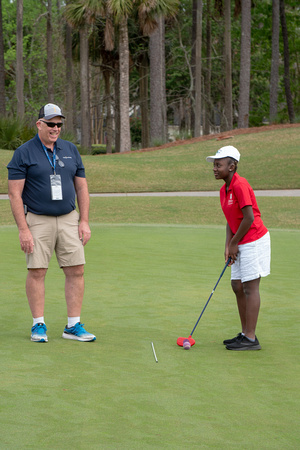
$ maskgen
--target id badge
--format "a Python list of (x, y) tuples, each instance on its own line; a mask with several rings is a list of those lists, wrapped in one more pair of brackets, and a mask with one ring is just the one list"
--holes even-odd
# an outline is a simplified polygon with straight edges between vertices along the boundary
[(63, 199), (62, 195), (62, 191), (61, 176), (56, 174), (54, 175), (50, 175), (51, 194), (52, 201), (53, 200), (61, 200)]

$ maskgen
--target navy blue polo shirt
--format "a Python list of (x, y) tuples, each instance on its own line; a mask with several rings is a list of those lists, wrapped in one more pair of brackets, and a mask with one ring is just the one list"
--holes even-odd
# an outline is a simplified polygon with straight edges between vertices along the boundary
[[(20, 180), (25, 179), (25, 183), (22, 195), (23, 202), (27, 207), (28, 211), (40, 215), (44, 215), (57, 216), (67, 214), (76, 209), (75, 198), (76, 194), (74, 184), (74, 176), (85, 178), (85, 170), (79, 153), (75, 145), (70, 142), (58, 138), (56, 142), (56, 154), (60, 161), (64, 162), (64, 167), (61, 167), (56, 160), (56, 173), (61, 176), (63, 200), (51, 200), (51, 194), (50, 177), (53, 173), (53, 169), (44, 151), (42, 144), (38, 135), (36, 136), (15, 150), (13, 157), (7, 167), (9, 180)], [(51, 162), (53, 155), (51, 151), (47, 149)]]

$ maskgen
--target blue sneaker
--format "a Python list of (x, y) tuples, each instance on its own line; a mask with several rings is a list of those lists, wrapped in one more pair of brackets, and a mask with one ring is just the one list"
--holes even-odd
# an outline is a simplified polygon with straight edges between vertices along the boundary
[(67, 339), (76, 340), (84, 342), (87, 342), (96, 340), (96, 336), (92, 334), (87, 332), (84, 328), (84, 324), (80, 323), (82, 322), (77, 322), (74, 326), (69, 328), (66, 326), (62, 335), (63, 338)]
[(31, 330), (31, 341), (36, 342), (48, 342), (48, 338), (46, 333), (47, 329), (45, 323), (39, 323), (35, 325), (34, 325)]

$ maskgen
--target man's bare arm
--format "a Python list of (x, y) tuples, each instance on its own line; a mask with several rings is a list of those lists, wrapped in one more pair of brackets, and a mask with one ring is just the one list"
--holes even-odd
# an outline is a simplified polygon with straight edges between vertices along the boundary
[(91, 237), (91, 231), (89, 225), (89, 204), (90, 202), (88, 188), (86, 178), (79, 177), (75, 177), (74, 182), (76, 192), (79, 211), (80, 215), (79, 232), (79, 236), (85, 246)]
[(25, 178), (21, 180), (8, 180), (8, 193), (12, 212), (19, 230), (19, 238), (22, 251), (26, 253), (33, 253), (34, 242), (30, 231), (27, 224), (25, 215), (23, 202), (22, 198), (22, 194), (25, 182)]

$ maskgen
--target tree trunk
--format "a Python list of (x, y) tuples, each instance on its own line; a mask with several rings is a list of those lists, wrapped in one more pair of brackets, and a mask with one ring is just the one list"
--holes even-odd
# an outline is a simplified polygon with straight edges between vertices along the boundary
[(202, 84), (201, 80), (202, 72), (201, 60), (202, 54), (201, 50), (202, 44), (202, 6), (203, 8), (202, 0), (197, 0), (197, 9), (196, 36), (196, 40), (195, 47), (196, 45), (195, 62), (195, 119), (194, 136), (197, 137), (201, 135), (201, 114), (202, 110), (201, 103), (201, 94)]
[(6, 114), (6, 107), (5, 88), (5, 71), (4, 50), (3, 30), (2, 11), (2, 0), (0, 0), (0, 116), (5, 116)]
[(232, 103), (232, 72), (231, 49), (231, 0), (225, 0), (224, 8), (225, 16), (225, 108), (226, 130), (232, 130), (233, 126)]
[(249, 124), (249, 109), (250, 87), (250, 79), (251, 57), (251, 0), (243, 0), (241, 3), (241, 43), (240, 74), (239, 92), (238, 113), (238, 128), (248, 128)]
[(211, 10), (210, 8), (211, 4), (211, 0), (207, 0), (207, 9), (206, 32), (206, 58), (207, 62), (206, 65), (205, 88), (205, 111), (204, 130), (204, 134), (207, 135), (210, 133), (210, 127), (211, 105), (211, 69), (212, 65), (211, 54)]
[(91, 150), (91, 128), (90, 111), (90, 107), (89, 74), (89, 56), (88, 35), (87, 26), (85, 25), (80, 31), (80, 82), (81, 104), (81, 146), (89, 151)]
[(115, 152), (119, 153), (120, 151), (120, 77), (119, 60), (115, 60), (114, 77), (114, 111), (114, 120), (115, 140)]
[(106, 114), (106, 153), (111, 155), (112, 151), (112, 124), (111, 103), (110, 81), (110, 73), (108, 70), (104, 70), (103, 73), (104, 80), (105, 84), (105, 92)]
[(66, 126), (66, 130), (70, 131), (71, 133), (76, 134), (76, 117), (75, 110), (76, 112), (75, 99), (75, 91), (73, 75), (73, 69), (72, 46), (72, 29), (70, 25), (66, 22), (65, 26), (66, 30), (66, 42), (65, 46), (66, 64), (66, 81), (65, 85), (66, 93), (66, 120), (65, 122)]
[(46, 32), (47, 38), (47, 68), (48, 88), (48, 102), (53, 103), (54, 101), (54, 96), (53, 73), (53, 57), (52, 34), (52, 0), (48, 0), (47, 5), (48, 3), (47, 10), (47, 34)]
[(292, 96), (290, 86), (290, 77), (289, 68), (290, 62), (289, 53), (288, 32), (286, 23), (285, 10), (284, 0), (280, 0), (280, 18), (282, 31), (284, 50), (284, 82), (287, 105), (290, 123), (295, 123), (295, 117)]
[(142, 132), (142, 136), (141, 141), (142, 148), (148, 148), (150, 144), (149, 135), (149, 128), (148, 105), (148, 87), (149, 69), (148, 56), (144, 52), (141, 62), (139, 66), (140, 84), (140, 104), (141, 112)]
[(17, 29), (16, 52), (16, 84), (17, 106), (17, 117), (23, 118), (25, 113), (24, 96), (24, 76), (23, 53), (23, 0), (17, 0)]
[(131, 151), (130, 121), (129, 112), (129, 48), (128, 35), (127, 18), (123, 18), (120, 23), (119, 38), (120, 72), (120, 152), (126, 152)]
[(149, 47), (150, 53), (150, 145), (157, 145), (165, 143), (167, 140), (167, 129), (166, 106), (165, 75), (165, 33), (164, 16), (157, 18), (158, 23), (158, 27), (150, 36), (150, 43)]
[(273, 123), (277, 116), (278, 110), (278, 94), (279, 72), (279, 39), (280, 17), (280, 4), (279, 0), (273, 0), (272, 9), (272, 53), (271, 66), (270, 89), (270, 123)]
[(192, 46), (191, 53), (191, 66), (192, 78), (191, 101), (192, 105), (191, 112), (191, 131), (194, 138), (195, 122), (195, 70), (196, 46), (196, 41), (197, 19), (197, 0), (193, 0), (192, 9), (192, 22), (191, 45)]

